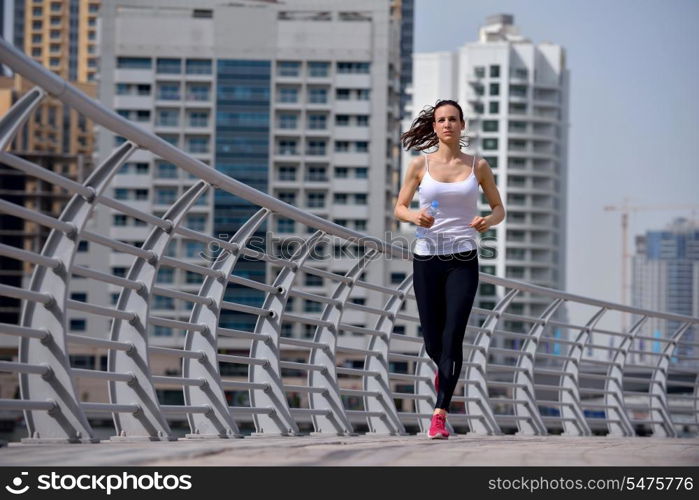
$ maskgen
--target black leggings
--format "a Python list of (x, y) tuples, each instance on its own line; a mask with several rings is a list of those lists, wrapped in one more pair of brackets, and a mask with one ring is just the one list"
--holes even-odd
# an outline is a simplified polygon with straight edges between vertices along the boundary
[(454, 254), (422, 256), (414, 254), (413, 267), (413, 283), (426, 351), (428, 355), (438, 366), (439, 381), (436, 408), (447, 410), (460, 375), (463, 361), (462, 343), (479, 281), (478, 249)]

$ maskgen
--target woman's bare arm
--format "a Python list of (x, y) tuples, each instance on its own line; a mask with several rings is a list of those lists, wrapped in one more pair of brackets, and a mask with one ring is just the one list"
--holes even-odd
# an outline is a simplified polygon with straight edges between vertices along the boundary
[(404, 222), (409, 222), (426, 227), (431, 226), (434, 221), (433, 217), (429, 216), (422, 210), (410, 210), (409, 206), (420, 183), (421, 179), (420, 173), (424, 166), (424, 156), (419, 156), (411, 160), (409, 164), (403, 184), (400, 190), (394, 211), (395, 217)]
[(478, 216), (474, 218), (470, 225), (474, 227), (480, 232), (484, 232), (503, 221), (506, 215), (504, 206), (501, 199), (494, 176), (490, 167), (485, 159), (480, 159), (477, 166), (477, 177), (486, 198), (491, 208), (491, 214), (485, 217)]

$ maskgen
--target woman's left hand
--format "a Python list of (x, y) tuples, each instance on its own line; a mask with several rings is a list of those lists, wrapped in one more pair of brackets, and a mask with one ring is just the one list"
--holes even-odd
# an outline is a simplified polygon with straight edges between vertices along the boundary
[(488, 217), (477, 216), (473, 218), (473, 219), (469, 225), (470, 227), (474, 227), (480, 233), (487, 231), (491, 226), (487, 218)]

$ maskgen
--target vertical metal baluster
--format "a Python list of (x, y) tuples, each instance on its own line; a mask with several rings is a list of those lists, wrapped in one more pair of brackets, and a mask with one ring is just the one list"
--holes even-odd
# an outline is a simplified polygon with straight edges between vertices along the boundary
[(117, 310), (133, 312), (137, 316), (132, 322), (114, 318), (111, 331), (111, 340), (130, 343), (134, 346), (130, 351), (110, 350), (108, 357), (108, 370), (113, 373), (129, 373), (133, 375), (132, 381), (128, 383), (109, 380), (109, 392), (110, 402), (116, 404), (136, 404), (140, 409), (133, 414), (114, 412), (113, 418), (117, 434), (111, 440), (176, 440), (161, 409), (151, 377), (148, 350), (148, 318), (153, 286), (156, 278), (160, 259), (164, 254), (174, 235), (174, 230), (182, 221), (188, 210), (209, 187), (205, 181), (198, 181), (181, 196), (167, 211), (162, 218), (170, 223), (167, 229), (154, 227), (141, 248), (151, 252), (150, 259), (136, 258), (127, 275), (127, 279), (142, 283), (140, 291), (124, 288), (121, 292), (116, 306)]
[(31, 279), (30, 290), (47, 293), (54, 299), (50, 304), (25, 302), (21, 316), (21, 325), (30, 328), (45, 328), (51, 335), (44, 340), (22, 337), (19, 344), (19, 359), (21, 363), (38, 364), (48, 364), (50, 371), (48, 376), (40, 376), (24, 373), (19, 376), (21, 398), (27, 400), (34, 399), (53, 400), (57, 406), (55, 410), (47, 412), (25, 410), (25, 419), (29, 433), (25, 442), (96, 440), (76, 394), (69, 361), (66, 340), (66, 302), (70, 279), (70, 269), (74, 260), (80, 233), (94, 210), (96, 198), (106, 189), (113, 175), (137, 147), (128, 141), (112, 153), (88, 178), (84, 184), (90, 190), (91, 196), (74, 195), (58, 219), (73, 225), (74, 230), (69, 234), (53, 229), (42, 250), (41, 255), (61, 260), (61, 266), (55, 269), (37, 265)]
[(378, 355), (366, 356), (365, 361), (365, 369), (379, 373), (379, 377), (368, 375), (364, 375), (364, 390), (379, 393), (378, 397), (372, 396), (364, 396), (365, 410), (383, 413), (381, 417), (368, 416), (369, 432), (375, 434), (407, 434), (400, 419), (392, 397), (392, 391), (389, 377), (388, 354), (390, 347), (390, 340), (396, 317), (408, 291), (412, 286), (412, 275), (409, 275), (398, 287), (399, 295), (391, 295), (383, 309), (390, 315), (379, 317), (374, 330), (381, 332), (381, 336), (370, 336), (367, 349), (378, 353)]
[(289, 292), (300, 269), (312, 249), (326, 234), (322, 231), (317, 231), (301, 244), (289, 260), (293, 263), (292, 267), (282, 267), (273, 284), (279, 291), (275, 293), (267, 293), (262, 308), (271, 312), (269, 317), (259, 317), (255, 327), (254, 333), (269, 335), (269, 340), (265, 342), (253, 340), (249, 356), (266, 361), (265, 365), (254, 365), (249, 367), (249, 382), (268, 384), (268, 389), (251, 389), (251, 406), (258, 408), (272, 408), (274, 412), (267, 414), (254, 414), (253, 418), (257, 432), (252, 435), (299, 435), (299, 429), (290, 411), (283, 385), (279, 363), (280, 359), (279, 340), (281, 332), (281, 319), (288, 297)]
[[(534, 370), (536, 353), (541, 337), (551, 318), (564, 301), (560, 298), (553, 301), (540, 316), (541, 322), (533, 324), (521, 348), (521, 352), (528, 354), (518, 356), (517, 367), (527, 371), (518, 370), (514, 372), (513, 381), (516, 385), (513, 392), (515, 400), (527, 400), (526, 405), (518, 402), (514, 404), (514, 414), (527, 416), (528, 420), (517, 419), (518, 435), (546, 435), (548, 431), (538, 409), (534, 387)], [(525, 384), (524, 387), (518, 384)]]
[[(217, 331), (220, 313), (220, 308), (228, 283), (226, 278), (230, 275), (239, 259), (240, 251), (235, 252), (224, 249), (210, 267), (220, 273), (220, 277), (206, 276), (197, 295), (209, 298), (211, 305), (195, 304), (189, 322), (195, 324), (205, 324), (207, 328), (206, 332), (188, 331), (185, 340), (184, 349), (204, 353), (204, 357), (197, 360), (187, 357), (183, 358), (183, 377), (188, 378), (199, 378), (205, 381), (204, 386), (183, 386), (185, 405), (209, 405), (213, 410), (207, 414), (193, 413), (187, 415), (191, 433), (185, 437), (192, 438), (217, 437), (239, 437), (239, 430), (230, 412), (224, 391), (221, 385), (221, 379), (217, 357), (218, 350)], [(263, 208), (256, 212), (234, 235), (228, 242), (240, 249), (244, 248), (248, 240), (266, 219), (270, 213), (269, 209)]]
[(346, 414), (339, 391), (336, 369), (336, 358), (337, 336), (341, 317), (354, 284), (369, 263), (381, 254), (375, 250), (368, 250), (345, 275), (351, 282), (342, 281), (338, 283), (331, 297), (338, 302), (326, 304), (321, 319), (332, 323), (334, 327), (317, 326), (313, 341), (320, 344), (324, 347), (315, 347), (311, 350), (308, 363), (321, 365), (325, 367), (324, 372), (318, 373), (314, 370), (308, 372), (308, 386), (315, 388), (322, 387), (325, 391), (321, 393), (311, 392), (309, 396), (309, 406), (313, 409), (325, 409), (331, 411), (330, 415), (312, 415), (315, 432), (319, 434), (351, 435), (354, 433), (352, 424)]
[(501, 315), (520, 291), (512, 288), (496, 305), (491, 314), (482, 326), (482, 330), (478, 332), (468, 359), (468, 363), (466, 367), (464, 381), (464, 393), (466, 400), (466, 416), (475, 418), (466, 418), (472, 434), (498, 435), (503, 433), (495, 418), (490, 402), (487, 384), (486, 374), (488, 359), (488, 353), (495, 330), (500, 320)]
[(662, 420), (662, 423), (651, 422), (654, 437), (677, 437), (677, 433), (673, 424), (667, 400), (667, 375), (671, 356), (683, 334), (692, 324), (687, 322), (681, 325), (671, 336), (672, 341), (664, 344), (663, 350), (656, 365), (653, 370), (650, 381), (649, 390), (650, 415), (652, 420), (656, 420), (656, 416)]
[(560, 379), (561, 387), (559, 395), (561, 403), (569, 403), (561, 406), (562, 423), (564, 436), (591, 436), (592, 432), (588, 424), (581, 404), (579, 378), (580, 364), (585, 347), (591, 340), (591, 332), (608, 309), (602, 306), (588, 321), (586, 325), (576, 336), (575, 343), (569, 348), (567, 357), (571, 358), (564, 361), (563, 374)]
[(609, 434), (615, 436), (624, 436), (628, 437), (636, 435), (628, 415), (625, 403), (623, 384), (623, 378), (626, 360), (628, 356), (628, 351), (632, 346), (636, 335), (640, 330), (642, 326), (648, 318), (648, 316), (642, 316), (631, 328), (621, 342), (618, 349), (613, 356), (612, 364), (609, 366), (607, 374), (609, 378), (605, 381), (605, 393), (604, 393), (607, 416), (608, 420), (610, 417), (610, 408), (616, 416), (616, 421), (608, 421)]

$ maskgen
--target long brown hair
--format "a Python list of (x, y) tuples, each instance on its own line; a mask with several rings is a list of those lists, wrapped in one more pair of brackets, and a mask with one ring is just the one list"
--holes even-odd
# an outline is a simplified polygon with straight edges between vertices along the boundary
[[(461, 122), (464, 122), (464, 116), (462, 108), (455, 100), (438, 100), (434, 106), (426, 106), (412, 123), (410, 129), (401, 135), (401, 142), (406, 150), (413, 149), (420, 151), (431, 148), (440, 142), (433, 128), (434, 118), (436, 110), (442, 106), (449, 105), (456, 107), (459, 113)], [(468, 144), (464, 137), (460, 137), (460, 147), (467, 147)]]

